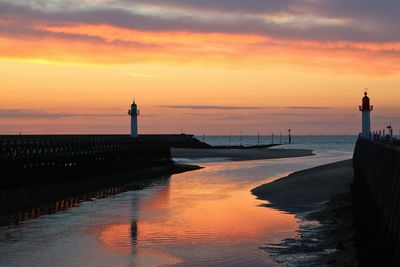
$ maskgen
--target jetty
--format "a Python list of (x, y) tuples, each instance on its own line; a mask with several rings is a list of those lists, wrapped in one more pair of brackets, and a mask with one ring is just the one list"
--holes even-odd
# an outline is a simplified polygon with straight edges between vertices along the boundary
[(380, 142), (359, 138), (357, 142), (353, 158), (354, 173), (353, 192), (353, 198), (356, 222), (357, 227), (361, 232), (356, 241), (360, 250), (360, 255), (366, 255), (365, 264), (369, 263), (373, 266), (400, 266), (400, 146), (387, 142)]
[(71, 180), (115, 173), (155, 166), (173, 164), (170, 146), (193, 147), (203, 145), (191, 135), (181, 134), (177, 135), (139, 135), (136, 139), (128, 135), (0, 135), (0, 170), (1, 174), (0, 189), (5, 189), (67, 181)]

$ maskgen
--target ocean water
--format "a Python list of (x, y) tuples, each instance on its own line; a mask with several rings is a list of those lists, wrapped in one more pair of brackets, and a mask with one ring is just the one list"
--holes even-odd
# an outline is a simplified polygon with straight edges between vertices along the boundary
[[(279, 149), (283, 148), (294, 149), (309, 149), (314, 151), (314, 153), (318, 155), (318, 158), (325, 158), (329, 159), (331, 156), (333, 161), (338, 157), (351, 158), (354, 151), (355, 145), (358, 135), (306, 135), (302, 136), (292, 136), (292, 143), (288, 145), (288, 136), (282, 136), (282, 145), (270, 148), (273, 149)], [(246, 146), (261, 144), (261, 145), (272, 144), (272, 136), (252, 136), (194, 136), (198, 139), (212, 145), (238, 145), (242, 144)], [(279, 144), (280, 138), (276, 136), (274, 138), (274, 144)]]
[[(234, 162), (226, 161), (191, 161), (205, 167), (199, 170), (160, 178), (155, 180), (143, 190), (127, 191), (113, 188), (114, 194), (77, 203), (70, 208), (54, 213), (0, 227), (0, 266), (278, 266), (261, 247), (271, 243), (277, 243), (286, 238), (294, 238), (297, 234), (298, 222), (294, 215), (262, 206), (266, 203), (257, 199), (249, 192), (252, 188), (286, 175), (292, 172), (340, 160), (351, 158), (356, 138), (351, 136), (294, 136), (293, 144), (282, 146), (290, 148), (307, 148), (315, 150), (316, 156), (285, 159), (263, 160)], [(230, 136), (206, 137), (205, 141), (214, 144), (226, 144)], [(257, 137), (242, 137), (249, 144), (257, 143)]]
[[(297, 135), (292, 137), (292, 143), (289, 147), (295, 147), (315, 149), (321, 149), (325, 150), (330, 149), (339, 149), (343, 151), (353, 152), (358, 135)], [(221, 136), (215, 135), (208, 136), (195, 136), (198, 140), (203, 141), (211, 145), (239, 145), (241, 144), (246, 146), (253, 145), (262, 145), (274, 143), (275, 144), (282, 144), (285, 149), (289, 141), (288, 135), (282, 135), (282, 137), (276, 134), (273, 138), (271, 135), (260, 135), (259, 137), (255, 135), (234, 136), (222, 135)]]

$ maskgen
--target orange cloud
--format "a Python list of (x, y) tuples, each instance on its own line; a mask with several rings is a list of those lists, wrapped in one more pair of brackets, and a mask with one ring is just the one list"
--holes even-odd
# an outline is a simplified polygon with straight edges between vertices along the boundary
[(113, 40), (140, 42), (158, 44), (182, 44), (191, 45), (211, 43), (230, 44), (238, 45), (247, 44), (254, 44), (264, 42), (267, 38), (255, 35), (246, 35), (246, 38), (241, 34), (211, 33), (202, 33), (178, 31), (156, 32), (127, 29), (115, 27), (108, 25), (99, 25), (77, 24), (79, 25), (59, 26), (54, 26), (38, 25), (37, 29), (45, 30), (51, 32), (57, 33), (76, 34), (101, 37), (108, 41), (115, 41)]
[(0, 58), (42, 62), (61, 62), (92, 64), (124, 64), (136, 62), (166, 62), (170, 64), (194, 63), (205, 65), (211, 64), (237, 66), (238, 64), (251, 65), (255, 67), (263, 67), (276, 64), (280, 65), (291, 64), (317, 69), (330, 69), (334, 71), (349, 70), (363, 72), (391, 73), (399, 71), (400, 51), (400, 43), (361, 43), (345, 41), (328, 42), (278, 39), (264, 36), (241, 34), (211, 33), (200, 33), (173, 31), (167, 32), (155, 32), (126, 29), (105, 25), (85, 25), (81, 24), (64, 26), (48, 26), (41, 24), (37, 24), (33, 27), (37, 32), (46, 33), (43, 37), (20, 37), (6, 36), (0, 37)]

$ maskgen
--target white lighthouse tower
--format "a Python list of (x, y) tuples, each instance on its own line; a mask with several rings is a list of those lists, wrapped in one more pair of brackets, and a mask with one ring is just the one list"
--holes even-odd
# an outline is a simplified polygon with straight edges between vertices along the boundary
[(373, 109), (373, 107), (374, 106), (370, 105), (370, 100), (368, 96), (366, 91), (362, 100), (362, 106), (359, 106), (359, 109), (362, 113), (362, 131), (361, 136), (366, 139), (370, 139), (371, 133), (371, 123), (370, 114)]
[(130, 115), (131, 119), (131, 137), (134, 138), (138, 137), (138, 121), (139, 111), (135, 102), (135, 100), (134, 99), (130, 110), (128, 110), (128, 114)]

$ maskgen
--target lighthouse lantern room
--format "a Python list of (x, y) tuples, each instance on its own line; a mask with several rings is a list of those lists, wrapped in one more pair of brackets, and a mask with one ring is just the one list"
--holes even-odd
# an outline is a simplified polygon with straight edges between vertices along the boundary
[(362, 131), (361, 136), (366, 139), (370, 139), (371, 135), (371, 124), (370, 113), (373, 109), (373, 107), (374, 106), (370, 105), (370, 100), (366, 91), (362, 100), (362, 104), (363, 105), (359, 106), (359, 109), (362, 113)]
[(138, 121), (139, 111), (135, 102), (135, 100), (134, 99), (130, 110), (128, 110), (128, 114), (130, 115), (131, 119), (131, 137), (134, 138), (138, 137)]

